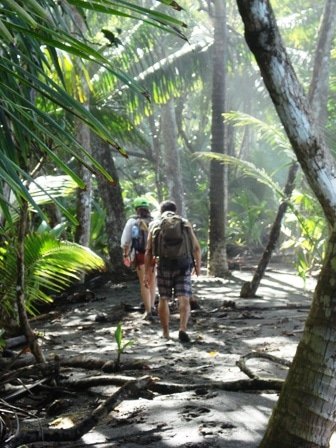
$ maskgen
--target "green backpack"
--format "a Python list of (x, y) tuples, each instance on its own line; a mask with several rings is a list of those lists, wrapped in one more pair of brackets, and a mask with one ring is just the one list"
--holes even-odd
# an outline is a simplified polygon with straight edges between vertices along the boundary
[(166, 269), (178, 269), (184, 271), (192, 267), (194, 262), (193, 258), (193, 254), (191, 234), (191, 230), (189, 225), (187, 225), (187, 221), (178, 215), (172, 212), (164, 212), (161, 217), (159, 222), (154, 226), (152, 231), (153, 239), (153, 255), (158, 259), (159, 267), (162, 267)]

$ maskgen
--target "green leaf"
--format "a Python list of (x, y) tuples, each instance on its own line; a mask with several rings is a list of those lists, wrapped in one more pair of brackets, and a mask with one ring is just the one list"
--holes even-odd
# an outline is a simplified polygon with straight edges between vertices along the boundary
[[(75, 280), (80, 278), (81, 273), (97, 269), (101, 270), (105, 269), (105, 264), (102, 258), (86, 247), (73, 243), (59, 240), (50, 232), (34, 233), (27, 236), (24, 243), (25, 265), (25, 303), (29, 313), (36, 313), (35, 304), (40, 301), (47, 302), (53, 301), (49, 292), (60, 292)], [(1, 294), (0, 303), (0, 310), (5, 313), (15, 313), (14, 303), (16, 299), (17, 260), (16, 239), (1, 246), (3, 250), (0, 258)]]
[(2, 20), (0, 20), (0, 36), (4, 37), (5, 40), (11, 44), (14, 42), (14, 38)]
[(253, 163), (242, 160), (235, 157), (214, 152), (203, 152), (201, 153), (195, 153), (195, 158), (200, 158), (216, 160), (220, 163), (234, 166), (242, 171), (246, 176), (250, 176), (271, 189), (275, 192), (279, 198), (285, 198), (284, 193), (282, 189), (279, 184), (274, 181), (271, 176), (268, 175), (265, 170), (260, 168), (256, 167)]
[(3, 0), (4, 3), (8, 5), (9, 9), (10, 9), (16, 12), (18, 16), (34, 28), (36, 28), (38, 24), (37, 23), (30, 14), (26, 12), (26, 10), (19, 5), (15, 0)]
[(121, 348), (123, 336), (122, 326), (121, 322), (119, 322), (115, 331), (115, 338), (119, 351)]

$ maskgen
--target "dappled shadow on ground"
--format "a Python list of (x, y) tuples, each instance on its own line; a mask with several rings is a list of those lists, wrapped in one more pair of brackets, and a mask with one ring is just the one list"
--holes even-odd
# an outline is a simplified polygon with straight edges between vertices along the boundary
[[(34, 327), (43, 334), (43, 347), (50, 356), (71, 357), (79, 354), (110, 361), (116, 358), (117, 346), (114, 335), (117, 324), (121, 321), (125, 340), (133, 342), (120, 359), (124, 367), (129, 362), (137, 362), (141, 369), (123, 370), (118, 373), (132, 378), (149, 375), (164, 383), (195, 385), (192, 390), (170, 394), (148, 393), (137, 399), (124, 401), (78, 443), (59, 443), (53, 446), (74, 448), (83, 446), (136, 448), (145, 445), (154, 448), (178, 447), (201, 448), (211, 447), (242, 448), (257, 448), (278, 394), (271, 390), (248, 392), (243, 390), (232, 392), (213, 387), (214, 383), (242, 380), (248, 378), (236, 364), (240, 357), (253, 351), (270, 354), (290, 361), (295, 353), (310, 303), (314, 281), (305, 283), (286, 268), (273, 266), (267, 273), (258, 291), (259, 297), (252, 299), (240, 299), (239, 294), (242, 283), (251, 279), (252, 271), (235, 271), (229, 280), (202, 277), (192, 280), (198, 307), (192, 311), (189, 328), (191, 344), (181, 344), (177, 337), (179, 318), (173, 305), (171, 317), (171, 340), (162, 339), (159, 321), (151, 323), (143, 320), (141, 311), (131, 309), (140, 305), (138, 282), (104, 285), (87, 301), (71, 302), (55, 308), (43, 319), (36, 320)], [(93, 408), (97, 401), (110, 396), (119, 386), (94, 387), (71, 398), (65, 414), (78, 418)], [(262, 378), (285, 378), (288, 369), (267, 359), (255, 358), (248, 360), (248, 367)], [(73, 378), (103, 374), (79, 369), (65, 368), (62, 375)]]

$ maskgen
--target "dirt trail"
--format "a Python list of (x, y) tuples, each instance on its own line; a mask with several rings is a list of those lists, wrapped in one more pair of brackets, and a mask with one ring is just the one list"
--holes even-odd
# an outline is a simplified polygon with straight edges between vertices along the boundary
[[(231, 280), (224, 280), (202, 276), (193, 280), (194, 292), (199, 308), (192, 311), (189, 328), (192, 343), (184, 345), (177, 340), (178, 314), (171, 314), (171, 340), (162, 339), (159, 322), (150, 323), (144, 320), (140, 311), (127, 312), (125, 307), (140, 305), (138, 286), (136, 282), (117, 285), (108, 284), (96, 292), (95, 300), (72, 304), (65, 309), (56, 309), (48, 323), (37, 321), (34, 329), (44, 332), (44, 348), (51, 354), (58, 354), (63, 357), (84, 354), (112, 361), (116, 356), (116, 343), (113, 335), (117, 324), (121, 320), (125, 340), (132, 340), (133, 344), (122, 357), (122, 362), (137, 361), (147, 369), (140, 371), (121, 371), (122, 375), (138, 376), (150, 375), (164, 382), (180, 384), (203, 384), (200, 388), (190, 391), (163, 395), (149, 392), (137, 400), (124, 401), (102, 423), (76, 443), (60, 443), (53, 445), (60, 447), (111, 447), (138, 448), (144, 446), (155, 448), (181, 447), (198, 448), (256, 448), (278, 395), (273, 391), (251, 392), (230, 392), (210, 387), (212, 382), (234, 381), (248, 378), (236, 364), (240, 357), (254, 351), (268, 353), (290, 361), (294, 355), (310, 305), (314, 281), (310, 279), (306, 285), (294, 273), (282, 266), (273, 265), (268, 271), (258, 291), (260, 297), (253, 299), (240, 299), (239, 294), (242, 282), (251, 279), (251, 271), (234, 271)], [(247, 362), (249, 368), (263, 378), (273, 377), (286, 378), (287, 368), (264, 359), (254, 358)], [(62, 417), (74, 418), (81, 406), (83, 414), (97, 403), (88, 405), (88, 396), (78, 394)], [(93, 387), (90, 393), (102, 398), (110, 396), (118, 386)], [(64, 369), (64, 375), (74, 378), (88, 376), (89, 372)]]

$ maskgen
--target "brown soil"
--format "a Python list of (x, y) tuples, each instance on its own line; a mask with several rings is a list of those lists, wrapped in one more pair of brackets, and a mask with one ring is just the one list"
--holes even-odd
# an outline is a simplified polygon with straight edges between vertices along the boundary
[[(138, 448), (144, 446), (155, 448), (181, 447), (196, 448), (257, 448), (277, 397), (276, 390), (245, 391), (244, 383), (235, 391), (225, 391), (219, 384), (248, 379), (247, 375), (236, 364), (241, 357), (252, 352), (265, 353), (290, 361), (294, 355), (308, 311), (315, 282), (311, 279), (305, 283), (289, 268), (273, 264), (266, 274), (258, 291), (259, 297), (252, 299), (240, 299), (239, 294), (242, 282), (251, 279), (252, 268), (234, 272), (229, 281), (201, 276), (193, 280), (194, 295), (198, 305), (192, 312), (189, 328), (191, 344), (181, 344), (177, 339), (178, 313), (172, 303), (171, 328), (172, 338), (168, 341), (162, 338), (159, 320), (152, 323), (142, 320), (138, 285), (135, 281), (119, 284), (107, 284), (93, 294), (68, 297), (66, 305), (59, 305), (43, 319), (33, 321), (34, 329), (42, 333), (43, 349), (48, 356), (59, 355), (62, 359), (80, 354), (106, 361), (115, 361), (117, 347), (114, 334), (118, 322), (122, 322), (125, 342), (131, 340), (132, 344), (121, 357), (122, 365), (118, 375), (134, 377), (150, 375), (158, 382), (180, 385), (195, 385), (190, 391), (161, 393), (145, 390), (140, 398), (124, 401), (91, 431), (75, 443), (43, 443), (28, 446), (87, 447), (103, 448), (109, 447)], [(30, 403), (27, 397), (15, 406), (29, 406), (32, 416), (21, 423), (23, 428), (27, 425), (51, 427), (71, 425), (93, 410), (97, 403), (112, 395), (120, 386), (96, 386), (77, 393), (60, 393), (63, 406), (59, 412), (55, 406), (60, 399), (51, 394), (33, 392)], [(245, 362), (250, 370), (260, 378), (286, 378), (287, 367), (263, 358), (254, 357)], [(69, 380), (105, 374), (101, 371), (63, 367), (61, 371), (63, 378)], [(139, 368), (126, 368), (136, 362)]]

